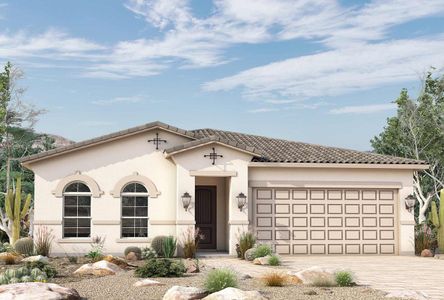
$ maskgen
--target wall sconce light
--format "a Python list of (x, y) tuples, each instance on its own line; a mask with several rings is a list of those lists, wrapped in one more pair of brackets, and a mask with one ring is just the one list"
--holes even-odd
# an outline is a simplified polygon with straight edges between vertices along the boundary
[(188, 209), (191, 203), (191, 200), (192, 196), (187, 192), (186, 192), (182, 195), (181, 199), (182, 199), (183, 206), (186, 212), (187, 210), (188, 212)]
[(235, 198), (237, 198), (238, 204), (238, 208), (239, 208), (241, 212), (246, 205), (247, 201), (247, 196), (243, 193), (242, 192)]
[(408, 211), (410, 212), (412, 211), (414, 207), (416, 202), (416, 198), (411, 194), (409, 195), (405, 198), (405, 205)]

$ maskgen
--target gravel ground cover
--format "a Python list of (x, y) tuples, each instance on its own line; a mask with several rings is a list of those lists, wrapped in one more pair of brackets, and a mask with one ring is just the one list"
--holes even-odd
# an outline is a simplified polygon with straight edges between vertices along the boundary
[[(203, 287), (203, 283), (206, 273), (210, 268), (204, 264), (201, 268), (204, 272), (195, 274), (186, 274), (186, 276), (178, 278), (151, 278), (165, 284), (164, 286), (134, 287), (132, 285), (140, 279), (134, 276), (134, 267), (138, 265), (142, 265), (143, 261), (135, 262), (133, 267), (116, 275), (97, 277), (92, 275), (84, 276), (79, 276), (73, 275), (74, 271), (90, 260), (80, 257), (76, 263), (72, 263), (66, 258), (60, 258), (50, 258), (50, 264), (56, 268), (58, 272), (57, 277), (50, 279), (50, 282), (76, 289), (83, 298), (88, 299), (105, 299), (109, 300), (120, 299), (150, 299), (155, 300), (162, 299), (166, 291), (174, 285), (199, 287)], [(359, 299), (366, 300), (385, 299), (384, 292), (367, 287), (361, 286), (342, 288), (338, 287), (328, 288), (320, 288), (300, 285), (288, 284), (283, 287), (266, 287), (261, 280), (256, 278), (239, 280), (239, 288), (243, 290), (257, 290), (270, 299), (282, 300), (295, 299), (330, 299), (335, 300), (344, 299)], [(0, 272), (8, 268), (19, 268), (21, 264), (9, 266), (0, 265)], [(282, 269), (277, 266), (276, 270)]]
[[(133, 287), (138, 278), (134, 277), (133, 271), (128, 271), (117, 275), (94, 278), (90, 278), (78, 281), (64, 283), (63, 286), (75, 288), (81, 296), (90, 299), (161, 299), (167, 290), (174, 285), (201, 287), (203, 286), (204, 273), (188, 275), (180, 278), (151, 278), (165, 284), (165, 286)], [(330, 299), (335, 300), (344, 299), (358, 299), (367, 300), (384, 299), (384, 293), (367, 287), (333, 288), (320, 288), (297, 285), (287, 285), (283, 287), (267, 287), (258, 279), (239, 280), (239, 288), (246, 290), (256, 290), (261, 291), (264, 295), (270, 299), (282, 300), (295, 299)]]

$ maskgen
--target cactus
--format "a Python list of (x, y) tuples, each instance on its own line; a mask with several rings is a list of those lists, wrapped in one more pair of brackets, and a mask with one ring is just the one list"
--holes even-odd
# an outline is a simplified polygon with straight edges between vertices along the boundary
[(0, 275), (0, 285), (4, 284), (8, 284), (9, 280), (9, 279), (4, 273)]
[(153, 248), (155, 252), (156, 252), (158, 256), (163, 257), (164, 255), (163, 248), (164, 240), (168, 237), (164, 236), (158, 236), (154, 237), (151, 243), (151, 248)]
[(33, 270), (32, 268), (30, 275), (31, 273), (31, 277), (35, 278), (41, 275), (45, 275), (43, 274), (45, 273), (38, 268), (34, 268)]
[(10, 284), (14, 284), (19, 283), (22, 281), (18, 278), (14, 277), (15, 278), (11, 278), (9, 281)]
[(32, 238), (28, 237), (29, 238), (22, 238), (16, 241), (14, 245), (15, 251), (22, 255), (29, 256), (33, 254), (34, 250), (34, 242)]
[(24, 204), (22, 208), (21, 185), (21, 177), (17, 178), (15, 190), (10, 189), (7, 193), (5, 201), (5, 206), (6, 214), (12, 223), (12, 239), (10, 242), (13, 246), (18, 239), (19, 239), (20, 235), (20, 231), (21, 221), (27, 214), (29, 210), (31, 201), (31, 196), (29, 193), (27, 196)]
[(437, 206), (435, 201), (432, 202), (431, 207), (431, 220), (437, 231), (438, 248), (440, 251), (444, 251), (444, 189), (442, 189), (440, 193), (440, 198), (439, 213), (437, 207)]
[(135, 246), (130, 246), (126, 248), (125, 247), (124, 253), (125, 257), (131, 252), (133, 252), (137, 257), (139, 259), (141, 258), (142, 252), (140, 248)]
[(28, 275), (21, 277), (21, 282), (32, 282), (33, 280), (31, 276), (26, 276)]

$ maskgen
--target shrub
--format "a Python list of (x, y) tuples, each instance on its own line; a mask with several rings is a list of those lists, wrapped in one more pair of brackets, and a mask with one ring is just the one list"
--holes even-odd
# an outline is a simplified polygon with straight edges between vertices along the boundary
[(311, 285), (317, 287), (331, 287), (336, 286), (336, 284), (335, 280), (330, 277), (332, 276), (320, 274), (318, 275), (312, 279)]
[(126, 247), (124, 251), (124, 255), (125, 257), (131, 252), (135, 253), (135, 254), (139, 260), (142, 256), (142, 252), (140, 248), (135, 246), (128, 246), (130, 247)]
[(16, 252), (24, 256), (31, 256), (34, 252), (34, 242), (32, 238), (28, 237), (24, 238), (22, 238), (17, 240), (14, 245), (14, 248)]
[(239, 245), (240, 255), (243, 260), (245, 256), (245, 252), (249, 249), (253, 248), (255, 244), (256, 240), (255, 236), (250, 232), (243, 232), (239, 237)]
[(206, 290), (210, 293), (214, 293), (229, 287), (233, 287), (235, 288), (238, 286), (236, 274), (232, 271), (228, 269), (215, 269), (210, 271), (206, 277), (204, 285)]
[(236, 244), (235, 247), (237, 255), (237, 258), (241, 258), (242, 260), (242, 256), (241, 256), (242, 254), (240, 249), (240, 245), (238, 244)]
[(163, 245), (164, 241), (166, 238), (166, 236), (157, 236), (155, 237), (154, 237), (151, 243), (151, 246), (157, 254), (158, 256), (162, 257), (164, 256), (163, 249)]
[(203, 240), (203, 236), (200, 232), (200, 228), (196, 228), (188, 227), (186, 231), (185, 230), (182, 237), (181, 246), (183, 248), (184, 258), (195, 258), (198, 247), (199, 242), (202, 238)]
[(0, 253), (7, 252), (14, 252), (14, 248), (7, 242), (3, 243), (0, 243)]
[(93, 262), (101, 261), (104, 256), (101, 251), (97, 250), (91, 250), (84, 256), (88, 258)]
[(277, 266), (281, 265), (281, 261), (279, 256), (273, 254), (273, 255), (270, 256), (268, 260), (268, 264), (272, 266)]
[(258, 258), (267, 256), (272, 254), (272, 249), (270, 245), (266, 244), (260, 244), (262, 245), (258, 245), (254, 250), (253, 255), (254, 258)]
[(39, 255), (41, 255), (49, 257), (51, 251), (52, 243), (54, 239), (54, 234), (53, 236), (52, 230), (49, 229), (45, 226), (39, 226), (36, 231), (34, 237), (35, 235), (35, 252)]
[(182, 261), (179, 261), (166, 258), (162, 258), (160, 259), (151, 259), (147, 260), (143, 266), (137, 268), (135, 271), (136, 276), (144, 278), (151, 277), (181, 277), (187, 271)]
[(35, 261), (33, 262), (26, 262), (25, 264), (25, 268), (29, 269), (27, 270), (32, 270), (37, 269), (45, 273), (46, 277), (51, 278), (55, 277), (57, 274), (57, 270), (53, 267), (49, 265), (39, 261)]
[(177, 240), (173, 236), (169, 236), (165, 238), (162, 245), (163, 249), (163, 253), (165, 258), (172, 258), (174, 255), (176, 251), (177, 244)]
[(433, 224), (423, 223), (422, 224), (416, 225), (415, 228), (415, 254), (417, 255), (421, 255), (421, 252), (425, 249), (433, 250), (437, 247), (437, 243), (436, 230)]
[(283, 286), (287, 279), (286, 275), (276, 272), (272, 272), (264, 275), (262, 279), (266, 286), (270, 286), (279, 287)]
[(245, 252), (244, 259), (248, 261), (253, 261), (254, 259), (254, 254), (255, 248), (251, 248), (249, 249)]
[(71, 263), (77, 263), (78, 261), (78, 257), (76, 256), (68, 256), (68, 261)]
[(347, 271), (340, 271), (335, 273), (335, 278), (337, 285), (343, 287), (347, 287), (355, 285), (353, 275), (351, 272)]
[(7, 252), (9, 253), (6, 254), (1, 256), (0, 259), (5, 265), (11, 265), (15, 264), (17, 256), (15, 254)]
[(150, 259), (158, 257), (157, 256), (156, 252), (150, 247), (144, 247), (141, 251), (141, 258), (145, 260)]
[(103, 251), (105, 239), (104, 237), (96, 236), (92, 238), (91, 249), (85, 256), (85, 257), (90, 258), (92, 262), (96, 262), (101, 260), (103, 257)]

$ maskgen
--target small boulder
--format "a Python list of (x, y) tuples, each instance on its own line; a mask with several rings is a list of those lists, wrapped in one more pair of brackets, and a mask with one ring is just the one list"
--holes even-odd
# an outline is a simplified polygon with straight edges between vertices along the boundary
[(244, 273), (241, 274), (237, 277), (241, 280), (245, 280), (253, 278), (248, 274)]
[(191, 287), (177, 286), (173, 286), (167, 291), (163, 297), (163, 300), (188, 300), (203, 299), (206, 295), (207, 294), (205, 290), (199, 288)]
[(432, 251), (428, 249), (424, 249), (423, 251), (422, 249), (421, 256), (422, 257), (433, 257), (434, 255)]
[(258, 258), (257, 258), (253, 260), (253, 264), (258, 265), (269, 265), (268, 260), (269, 262), (270, 255), (267, 256)]
[(66, 288), (52, 283), (30, 282), (22, 283), (3, 285), (0, 286), (0, 300), (12, 299), (21, 300), (35, 299), (68, 300), (76, 300), (81, 298), (77, 291), (71, 288)]
[(418, 300), (425, 300), (430, 299), (428, 295), (427, 294), (423, 292), (419, 292), (411, 290), (395, 290), (385, 295), (387, 296), (384, 297), (389, 298), (402, 298)]
[(99, 276), (114, 275), (122, 270), (120, 267), (114, 264), (104, 260), (99, 261), (93, 264), (85, 264), (83, 265), (73, 273), (76, 275), (92, 275)]
[(255, 249), (256, 248), (251, 248), (249, 249), (245, 252), (244, 257), (246, 261), (253, 261), (254, 259), (254, 255), (253, 257)]
[(122, 258), (111, 255), (106, 255), (108, 256), (103, 257), (103, 260), (107, 261), (116, 265), (122, 268), (124, 268), (128, 267), (128, 263), (123, 259)]
[(166, 284), (162, 283), (161, 283), (157, 281), (149, 279), (142, 279), (133, 284), (134, 287), (138, 287), (153, 286), (162, 286)]
[(323, 281), (330, 281), (335, 284), (335, 278), (334, 271), (332, 270), (316, 266), (303, 270), (298, 272), (290, 271), (287, 274), (291, 277), (293, 281), (297, 281), (298, 279), (304, 284), (309, 284), (307, 285), (313, 284), (313, 282), (321, 278), (322, 278)]
[(126, 257), (126, 260), (131, 261), (135, 261), (139, 260), (139, 259), (138, 255), (134, 252), (130, 252), (126, 255), (125, 259)]
[(49, 263), (49, 261), (48, 257), (40, 255), (35, 255), (37, 256), (30, 256), (21, 260), (24, 262), (41, 262), (47, 264)]
[(268, 299), (263, 296), (262, 296), (260, 292), (256, 291), (245, 291), (235, 288), (229, 287), (215, 293), (213, 293), (202, 299), (207, 300), (231, 300), (235, 299), (248, 300), (266, 300)]

